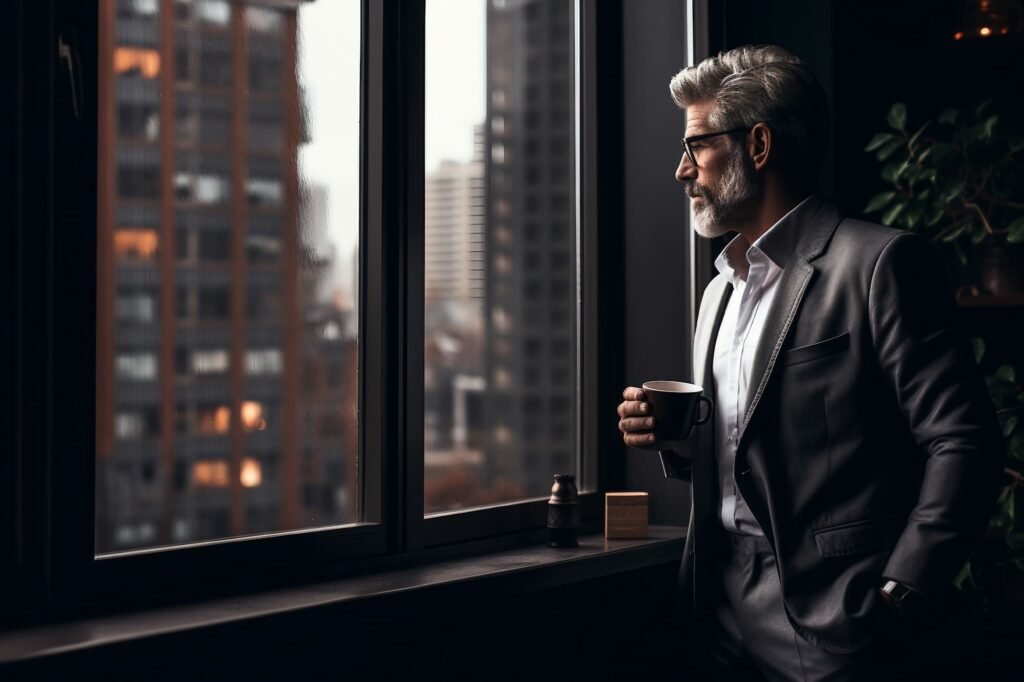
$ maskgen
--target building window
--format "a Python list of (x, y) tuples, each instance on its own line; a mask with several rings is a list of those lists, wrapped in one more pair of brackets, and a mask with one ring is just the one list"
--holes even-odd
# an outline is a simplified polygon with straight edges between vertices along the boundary
[[(238, 3), (225, 0), (118, 0), (99, 5), (118, 42), (100, 49), (106, 100), (96, 103), (100, 119), (98, 148), (110, 160), (99, 163), (99, 216), (99, 243), (114, 254), (100, 280), (115, 283), (97, 288), (99, 332), (96, 427), (111, 440), (97, 455), (97, 553), (211, 540), (243, 534), (355, 523), (379, 514), (360, 497), (381, 482), (362, 483), (358, 431), (358, 371), (343, 371), (309, 388), (291, 388), (284, 369), (313, 362), (321, 379), (328, 368), (358, 364), (359, 206), (361, 3), (355, 0), (308, 3)], [(309, 451), (333, 478), (310, 481), (275, 474), (298, 470), (301, 451)], [(328, 405), (337, 418), (327, 443), (316, 430), (304, 434), (300, 427), (307, 413), (323, 413)], [(142, 468), (115, 469), (128, 457), (151, 461), (150, 477), (173, 476), (173, 486), (142, 486)], [(230, 494), (259, 493), (258, 509), (231, 510)], [(306, 499), (300, 487), (306, 483), (339, 493)], [(166, 300), (172, 287), (173, 320), (160, 320), (159, 302)], [(174, 376), (157, 382), (169, 347)], [(156, 420), (166, 404), (174, 405), (174, 419)], [(170, 92), (163, 77), (170, 66), (176, 73)], [(299, 197), (287, 197), (286, 187), (302, 188)], [(163, 112), (169, 97), (173, 103), (172, 117)], [(174, 259), (161, 258), (163, 248), (171, 248)]]
[(114, 234), (114, 250), (119, 261), (151, 261), (157, 256), (158, 236), (155, 230), (131, 229), (119, 229)]
[(157, 378), (157, 358), (154, 353), (144, 352), (121, 352), (116, 357), (116, 373), (119, 378), (131, 381), (151, 381)]
[(149, 79), (156, 79), (160, 73), (161, 57), (159, 52), (155, 50), (132, 47), (118, 47), (114, 54), (114, 71), (118, 74), (124, 76), (134, 76)]

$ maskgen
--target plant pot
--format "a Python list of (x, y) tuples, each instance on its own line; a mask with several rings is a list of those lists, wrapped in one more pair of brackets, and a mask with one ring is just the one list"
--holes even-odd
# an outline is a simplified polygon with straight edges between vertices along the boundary
[(977, 273), (976, 280), (982, 293), (999, 296), (1024, 293), (1024, 277), (1022, 277), (1022, 257), (1020, 244), (1008, 244), (1004, 240), (986, 239), (977, 246), (976, 254), (977, 262)]

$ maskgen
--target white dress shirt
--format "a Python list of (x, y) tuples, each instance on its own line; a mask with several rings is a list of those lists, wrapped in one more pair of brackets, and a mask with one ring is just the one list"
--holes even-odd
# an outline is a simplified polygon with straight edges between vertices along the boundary
[[(716, 269), (728, 279), (733, 287), (719, 330), (713, 356), (713, 368), (715, 403), (715, 447), (722, 504), (720, 514), (723, 525), (731, 532), (752, 535), (764, 534), (736, 486), (735, 475), (737, 437), (752, 380), (760, 382), (760, 377), (752, 377), (752, 363), (787, 259), (779, 255), (796, 242), (792, 231), (795, 221), (788, 219), (805, 203), (806, 198), (748, 247), (744, 238), (738, 234), (720, 253), (715, 262)], [(766, 248), (775, 258), (765, 254), (766, 244), (775, 248)]]

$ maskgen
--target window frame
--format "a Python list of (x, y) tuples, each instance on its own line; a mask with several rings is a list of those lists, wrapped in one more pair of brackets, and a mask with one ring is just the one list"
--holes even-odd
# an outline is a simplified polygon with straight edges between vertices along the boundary
[[(17, 406), (12, 446), (3, 457), (4, 491), (12, 491), (0, 520), (0, 539), (13, 561), (0, 561), (0, 575), (12, 575), (3, 613), (52, 613), (148, 602), (175, 594), (216, 594), (451, 555), (480, 544), (513, 544), (545, 532), (547, 511), (546, 497), (424, 517), (423, 491), (424, 81), (424, 0), (362, 0), (360, 180), (359, 458), (363, 468), (361, 508), (380, 511), (377, 518), (361, 524), (303, 529), (95, 556), (96, 415), (97, 295), (97, 245), (97, 174), (80, 171), (98, 164), (98, 125), (99, 8), (117, 2), (82, 3), (71, 0), (18, 1), (16, 19), (19, 91), (17, 165), (17, 267), (12, 270), (18, 297), (13, 392)], [(621, 154), (615, 142), (599, 148), (598, 139), (618, 139), (621, 118), (613, 113), (598, 120), (597, 106), (614, 107), (619, 93), (614, 51), (602, 55), (596, 44), (619, 31), (620, 3), (576, 0), (578, 28), (576, 86), (578, 284), (577, 363), (579, 389), (576, 421), (583, 523), (594, 527), (603, 516), (602, 492), (623, 479), (621, 440), (610, 414), (622, 385), (616, 362), (608, 362), (621, 346), (620, 225), (613, 221), (621, 206), (619, 176), (612, 163)], [(56, 55), (59, 34), (77, 50), (85, 103), (75, 117), (67, 73)], [(173, 10), (173, 0), (161, 0), (162, 11)], [(599, 90), (598, 73), (611, 74)], [(609, 218), (598, 226), (599, 208)], [(26, 86), (43, 82), (38, 93)]]

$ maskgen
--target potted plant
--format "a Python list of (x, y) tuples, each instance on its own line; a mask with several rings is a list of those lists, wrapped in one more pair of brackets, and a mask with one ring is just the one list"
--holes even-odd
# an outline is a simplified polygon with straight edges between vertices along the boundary
[(876, 134), (864, 150), (873, 153), (882, 164), (881, 178), (892, 187), (872, 197), (865, 208), (865, 213), (879, 213), (881, 222), (919, 232), (933, 240), (951, 246), (963, 268), (975, 265), (975, 280), (963, 293), (1004, 295), (1024, 291), (1019, 262), (1019, 244), (1024, 241), (1024, 165), (1021, 161), (1024, 137), (1006, 132), (1000, 127), (998, 115), (990, 113), (987, 100), (968, 114), (955, 109), (946, 109), (934, 120), (925, 121), (911, 133), (907, 126), (907, 111), (904, 104), (896, 103), (890, 109), (887, 120), (890, 130)]
[[(996, 503), (985, 540), (979, 549), (965, 565), (956, 580), (956, 584), (964, 595), (982, 610), (989, 609), (993, 598), (1024, 601), (1024, 388), (1017, 381), (1013, 367), (1001, 364), (992, 374), (985, 374), (985, 380), (997, 412), (1007, 448), (1006, 452), (1002, 487)], [(984, 342), (980, 339), (972, 339), (976, 358), (980, 365), (985, 351)]]

